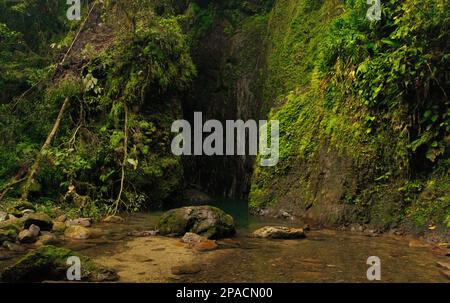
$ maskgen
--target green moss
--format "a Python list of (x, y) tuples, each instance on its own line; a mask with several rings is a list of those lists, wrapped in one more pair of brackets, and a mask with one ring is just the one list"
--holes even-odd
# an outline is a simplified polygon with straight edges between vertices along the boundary
[(47, 280), (55, 280), (57, 281), (66, 280), (66, 274), (70, 265), (67, 265), (67, 259), (72, 256), (79, 256), (81, 263), (81, 275), (82, 281), (96, 281), (104, 277), (103, 281), (117, 279), (115, 273), (109, 269), (99, 266), (92, 262), (89, 258), (76, 254), (68, 249), (51, 246), (44, 246), (39, 249), (26, 255), (16, 263), (6, 268), (2, 274), (2, 280), (8, 282), (41, 282)]

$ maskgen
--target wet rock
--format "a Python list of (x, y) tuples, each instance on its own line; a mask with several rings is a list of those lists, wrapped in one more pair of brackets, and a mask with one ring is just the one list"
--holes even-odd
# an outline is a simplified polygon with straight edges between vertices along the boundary
[(411, 240), (409, 243), (409, 247), (414, 248), (426, 248), (430, 247), (430, 244), (424, 242), (419, 240)]
[(180, 236), (185, 234), (187, 232), (195, 233), (206, 237), (210, 239), (217, 239), (227, 237), (232, 235), (236, 232), (233, 218), (218, 208), (210, 206), (190, 206), (171, 210), (162, 215), (158, 224), (158, 229), (162, 235), (167, 235), (172, 234)]
[(129, 236), (140, 237), (144, 237), (157, 236), (159, 233), (158, 229), (153, 231), (133, 231), (126, 234)]
[(35, 242), (36, 246), (53, 245), (58, 243), (59, 242), (57, 237), (53, 234), (49, 232), (43, 232), (36, 243)]
[(111, 215), (111, 216), (106, 217), (102, 222), (106, 223), (110, 223), (121, 224), (125, 222), (125, 221), (122, 217), (118, 216)]
[(92, 225), (93, 221), (91, 218), (77, 218), (79, 219), (69, 220), (65, 222), (67, 226), (76, 226), (89, 227)]
[(446, 262), (438, 262), (436, 263), (438, 267), (443, 268), (445, 270), (446, 270), (450, 271), (450, 263)]
[(24, 252), (26, 249), (23, 247), (13, 242), (7, 241), (6, 240), (3, 244), (3, 248), (4, 247), (13, 252)]
[(253, 236), (256, 237), (260, 238), (281, 239), (302, 239), (306, 237), (303, 229), (299, 228), (293, 228), (281, 226), (267, 226), (262, 228), (261, 228), (253, 232)]
[(54, 220), (54, 224), (56, 222), (62, 223), (66, 222), (68, 218), (67, 219), (67, 215), (63, 214), (59, 216)]
[(221, 248), (230, 249), (236, 248), (240, 248), (242, 247), (241, 243), (233, 239), (222, 239), (224, 240), (220, 240), (216, 241), (217, 245)]
[[(2, 275), (2, 280), (6, 282), (32, 282), (53, 281), (61, 281), (66, 280), (66, 273), (69, 265), (66, 263), (68, 258), (77, 254), (67, 249), (50, 246), (43, 246), (37, 250), (26, 255), (15, 264), (5, 269)], [(81, 261), (81, 281), (88, 281), (96, 282), (109, 281), (115, 281), (118, 277), (114, 270), (104, 267), (99, 266), (86, 257), (78, 255)]]
[(13, 229), (9, 229), (5, 230), (0, 230), (0, 245), (3, 243), (8, 241), (15, 242), (15, 241), (17, 237), (17, 232)]
[(82, 226), (74, 225), (75, 226), (70, 226), (65, 229), (64, 234), (66, 237), (77, 240), (83, 240), (91, 238), (92, 236), (91, 230), (87, 228)]
[(194, 264), (187, 264), (183, 265), (175, 266), (171, 268), (171, 271), (173, 275), (181, 275), (194, 274), (199, 273), (202, 269), (201, 265), (193, 263)]
[(58, 233), (64, 233), (64, 232), (66, 228), (67, 227), (65, 223), (61, 222), (54, 222), (52, 229), (53, 232)]
[(209, 251), (214, 250), (218, 248), (218, 246), (215, 240), (211, 240), (205, 237), (198, 235), (194, 233), (186, 233), (181, 240), (182, 242), (187, 244), (188, 247), (194, 249), (198, 251)]
[(7, 220), (8, 218), (8, 214), (6, 212), (0, 211), (0, 222), (3, 222)]
[(36, 225), (32, 224), (27, 230), (24, 230), (19, 233), (18, 238), (19, 242), (22, 243), (27, 243), (27, 244), (36, 242), (38, 237), (40, 234), (40, 228)]
[(26, 215), (25, 215), (23, 219), (24, 228), (27, 229), (33, 224), (38, 226), (41, 230), (46, 231), (51, 231), (52, 229), (53, 223), (50, 217), (47, 215), (43, 213), (30, 213)]

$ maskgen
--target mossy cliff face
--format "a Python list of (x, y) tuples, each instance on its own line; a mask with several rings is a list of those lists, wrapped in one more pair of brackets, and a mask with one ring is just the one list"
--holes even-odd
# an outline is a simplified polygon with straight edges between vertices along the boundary
[[(392, 0), (384, 4), (382, 21), (372, 23), (365, 17), (369, 6), (353, 1), (306, 1), (278, 0), (267, 15), (267, 32), (265, 36), (265, 72), (263, 76), (263, 104), (270, 104), (269, 118), (280, 120), (280, 163), (274, 168), (255, 167), (249, 200), (251, 209), (258, 213), (262, 209), (270, 209), (275, 215), (280, 210), (323, 224), (332, 224), (350, 222), (370, 223), (382, 227), (394, 226), (400, 222), (411, 222), (421, 226), (430, 224), (444, 226), (450, 222), (448, 163), (448, 99), (442, 88), (446, 76), (431, 81), (435, 72), (427, 67), (432, 61), (444, 76), (449, 74), (443, 54), (435, 56), (437, 49), (445, 50), (446, 44), (444, 38), (448, 33), (436, 29), (445, 24), (448, 13), (441, 2), (423, 3), (434, 17), (421, 13), (411, 1), (401, 2)], [(435, 93), (429, 93), (429, 86), (434, 86)], [(431, 196), (426, 203), (422, 195)], [(434, 49), (426, 48), (427, 43), (433, 45)], [(431, 115), (436, 122), (427, 122)], [(384, 70), (379, 66), (390, 66)]]

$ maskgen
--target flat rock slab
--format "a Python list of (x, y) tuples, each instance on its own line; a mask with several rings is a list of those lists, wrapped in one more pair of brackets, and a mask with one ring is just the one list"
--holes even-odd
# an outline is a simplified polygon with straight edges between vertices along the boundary
[(280, 226), (267, 226), (262, 228), (261, 228), (253, 232), (253, 236), (258, 238), (281, 239), (302, 239), (306, 237), (306, 236), (303, 229), (301, 228), (295, 228)]
[(181, 275), (194, 274), (199, 273), (202, 269), (201, 265), (199, 264), (194, 264), (196, 263), (192, 264), (188, 264), (176, 266), (172, 267), (171, 272), (175, 275)]

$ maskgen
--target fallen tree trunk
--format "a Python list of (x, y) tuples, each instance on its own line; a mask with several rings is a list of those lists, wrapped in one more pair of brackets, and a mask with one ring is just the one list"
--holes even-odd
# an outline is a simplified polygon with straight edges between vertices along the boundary
[(23, 200), (27, 200), (29, 194), (30, 188), (34, 181), (34, 178), (38, 171), (39, 171), (41, 162), (46, 150), (49, 148), (52, 141), (55, 135), (58, 130), (65, 110), (69, 102), (69, 98), (67, 96), (60, 110), (57, 117), (52, 129), (48, 135), (47, 138), (40, 151), (26, 178), (21, 197)]

